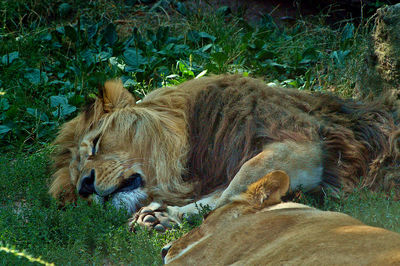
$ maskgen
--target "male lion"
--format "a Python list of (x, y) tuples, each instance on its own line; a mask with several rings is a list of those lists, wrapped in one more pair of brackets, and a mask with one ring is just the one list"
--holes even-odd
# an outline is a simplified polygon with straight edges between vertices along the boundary
[[(49, 192), (62, 202), (77, 200), (78, 195), (101, 202), (110, 201), (117, 207), (124, 205), (132, 214), (140, 207), (152, 201), (160, 203), (151, 205), (144, 212), (165, 210), (165, 205), (187, 206), (166, 210), (177, 218), (186, 213), (195, 211), (195, 199), (214, 208), (229, 201), (230, 196), (245, 191), (248, 185), (272, 170), (282, 170), (289, 174), (291, 191), (300, 186), (306, 191), (325, 190), (336, 192), (340, 189), (350, 191), (362, 181), (362, 186), (375, 187), (385, 182), (379, 170), (382, 166), (397, 165), (399, 153), (396, 144), (398, 129), (396, 123), (398, 119), (395, 96), (368, 103), (342, 99), (329, 95), (268, 86), (260, 80), (234, 75), (223, 75), (190, 80), (174, 88), (160, 88), (150, 93), (139, 103), (135, 103), (134, 97), (123, 87), (121, 81), (108, 81), (93, 104), (74, 119), (64, 124), (54, 142), (58, 147), (54, 156), (54, 166), (56, 170)], [(153, 226), (159, 224), (159, 220), (149, 216), (147, 220)]]
[(400, 265), (400, 235), (381, 228), (368, 226), (349, 216), (338, 212), (321, 211), (301, 204), (293, 203), (280, 203), (280, 197), (287, 192), (289, 185), (289, 177), (283, 171), (273, 171), (251, 185), (246, 192), (233, 198), (232, 202), (210, 213), (201, 226), (196, 228), (179, 239), (164, 247), (162, 253), (165, 263), (169, 265)]

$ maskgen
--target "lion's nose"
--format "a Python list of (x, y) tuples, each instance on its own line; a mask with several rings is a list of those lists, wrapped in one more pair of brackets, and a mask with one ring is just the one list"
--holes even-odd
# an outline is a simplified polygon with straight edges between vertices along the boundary
[(80, 187), (78, 191), (79, 194), (84, 197), (87, 197), (95, 192), (94, 184), (95, 178), (95, 171), (96, 170), (92, 169), (89, 175), (82, 177), (82, 179)]

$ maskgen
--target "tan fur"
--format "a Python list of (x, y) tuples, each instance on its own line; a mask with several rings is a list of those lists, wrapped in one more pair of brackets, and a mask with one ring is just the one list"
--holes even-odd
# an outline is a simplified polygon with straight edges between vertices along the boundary
[(276, 171), (265, 176), (257, 182), (249, 186), (248, 191), (237, 197), (231, 203), (211, 212), (202, 225), (188, 233), (168, 246), (163, 252), (169, 251), (163, 260), (169, 265), (400, 265), (400, 235), (380, 228), (365, 225), (359, 221), (341, 213), (322, 211), (295, 203), (280, 203), (280, 197), (285, 194), (288, 188), (289, 178), (284, 172)]
[[(95, 171), (95, 183), (96, 193), (103, 197), (113, 193), (115, 189), (122, 186), (129, 176), (138, 172), (144, 179), (144, 189), (150, 200), (181, 206), (218, 190), (226, 188), (234, 178), (242, 180), (244, 189), (257, 178), (272, 170), (280, 169), (288, 172), (293, 184), (327, 188), (337, 191), (342, 187), (351, 192), (363, 175), (364, 186), (379, 187), (384, 175), (378, 175), (378, 170), (385, 166), (396, 165), (399, 153), (397, 142), (398, 133), (395, 98), (388, 97), (379, 102), (365, 104), (321, 94), (311, 94), (294, 90), (269, 87), (259, 80), (232, 75), (223, 75), (188, 81), (175, 88), (161, 88), (150, 93), (139, 103), (135, 104), (134, 98), (122, 85), (121, 81), (116, 80), (107, 82), (94, 103), (74, 119), (63, 125), (54, 143), (57, 147), (53, 157), (55, 171), (50, 190), (51, 195), (63, 202), (77, 200), (77, 191), (84, 177)], [(317, 164), (323, 162), (322, 174), (311, 180), (294, 180), (306, 176), (296, 172)], [(271, 156), (264, 156), (268, 148), (274, 151)], [(290, 145), (303, 148), (290, 150)], [(240, 171), (243, 178), (236, 178)], [(264, 159), (256, 159), (260, 153)], [(281, 145), (284, 153), (279, 153)]]

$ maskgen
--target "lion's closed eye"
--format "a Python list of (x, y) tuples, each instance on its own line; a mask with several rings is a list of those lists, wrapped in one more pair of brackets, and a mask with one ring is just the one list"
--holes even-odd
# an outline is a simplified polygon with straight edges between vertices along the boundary
[(94, 138), (92, 145), (92, 149), (91, 154), (92, 156), (95, 155), (95, 154), (98, 150), (99, 138), (101, 137), (97, 136), (98, 137)]

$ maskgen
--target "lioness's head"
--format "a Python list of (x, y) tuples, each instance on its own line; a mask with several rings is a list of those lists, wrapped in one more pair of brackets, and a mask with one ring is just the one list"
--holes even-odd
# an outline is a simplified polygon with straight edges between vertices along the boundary
[[(275, 205), (281, 202), (281, 197), (286, 194), (289, 188), (289, 177), (285, 172), (277, 170), (271, 172), (249, 186), (246, 192), (232, 198), (232, 202), (211, 212), (201, 226), (196, 228), (177, 240), (165, 246), (162, 251), (163, 260), (167, 264), (171, 263), (178, 265), (192, 264), (190, 257), (195, 253), (195, 260), (204, 255), (205, 257), (193, 264), (201, 263), (207, 265), (211, 265), (216, 263), (216, 261), (210, 261), (206, 253), (203, 253), (204, 247), (210, 244), (209, 238), (216, 232), (227, 231), (234, 233), (237, 228), (253, 228), (258, 221), (253, 221), (254, 224), (245, 219), (239, 219), (244, 215), (251, 218), (254, 215), (246, 215), (255, 213), (267, 207)], [(226, 255), (223, 250), (226, 250), (225, 241), (221, 239), (221, 243), (215, 243), (220, 247), (215, 247), (215, 254)], [(227, 240), (235, 242), (230, 245), (235, 245), (241, 240), (237, 239)], [(260, 224), (265, 228), (268, 224)], [(247, 243), (243, 243), (244, 249)], [(233, 222), (237, 223), (232, 227)]]

